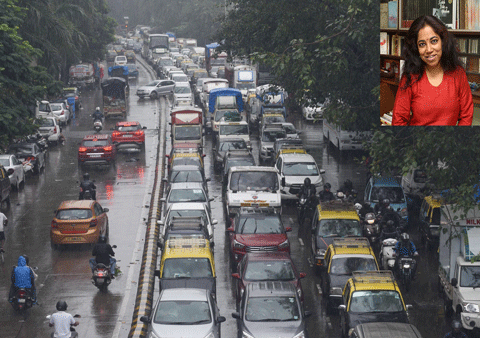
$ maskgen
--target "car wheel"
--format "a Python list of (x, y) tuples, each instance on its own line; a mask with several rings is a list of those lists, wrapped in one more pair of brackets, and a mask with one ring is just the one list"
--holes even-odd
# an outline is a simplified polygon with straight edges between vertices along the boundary
[(158, 97), (158, 96), (157, 92), (153, 91), (150, 95), (150, 98), (153, 99), (157, 99)]

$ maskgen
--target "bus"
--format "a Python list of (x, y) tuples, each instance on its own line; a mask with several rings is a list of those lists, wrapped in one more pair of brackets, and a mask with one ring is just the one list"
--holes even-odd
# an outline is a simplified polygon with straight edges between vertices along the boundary
[(166, 34), (156, 34), (144, 33), (144, 42), (142, 52), (142, 56), (147, 59), (148, 59), (154, 49), (155, 49), (157, 53), (168, 53), (169, 49), (169, 36)]

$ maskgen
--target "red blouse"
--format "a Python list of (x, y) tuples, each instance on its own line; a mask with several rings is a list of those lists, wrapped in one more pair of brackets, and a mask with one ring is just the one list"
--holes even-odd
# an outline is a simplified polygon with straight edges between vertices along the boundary
[(441, 126), (452, 125), (471, 125), (473, 116), (473, 104), (471, 91), (465, 71), (459, 66), (454, 72), (445, 72), (441, 84), (437, 87), (431, 85), (425, 72), (419, 82), (415, 82), (419, 75), (412, 75), (412, 84), (407, 89), (403, 89), (406, 82), (406, 77), (402, 76), (396, 96), (393, 111), (393, 118), (392, 125), (437, 125)]

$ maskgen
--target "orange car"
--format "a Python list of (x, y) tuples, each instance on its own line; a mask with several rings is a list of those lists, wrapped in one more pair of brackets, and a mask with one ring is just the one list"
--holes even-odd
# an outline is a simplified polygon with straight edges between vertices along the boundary
[(54, 212), (55, 215), (51, 223), (50, 235), (52, 248), (65, 244), (90, 244), (97, 243), (100, 235), (108, 237), (108, 218), (107, 216), (108, 208), (102, 208), (100, 204), (96, 201), (90, 200), (69, 200), (61, 203), (58, 209)]

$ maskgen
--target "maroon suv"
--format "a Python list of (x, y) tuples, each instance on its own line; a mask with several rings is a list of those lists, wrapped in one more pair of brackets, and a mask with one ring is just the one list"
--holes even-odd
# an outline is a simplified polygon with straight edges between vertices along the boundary
[(239, 213), (236, 214), (232, 222), (232, 226), (227, 229), (230, 234), (230, 246), (232, 270), (235, 270), (238, 263), (247, 252), (273, 252), (277, 251), (290, 252), (290, 244), (286, 233), (292, 230), (290, 227), (284, 228), (280, 215), (271, 208), (241, 208)]
[(104, 134), (98, 134), (96, 135), (88, 135), (84, 137), (79, 148), (78, 153), (78, 161), (79, 165), (92, 164), (105, 165), (114, 164), (116, 156), (116, 146), (112, 142), (110, 135)]

